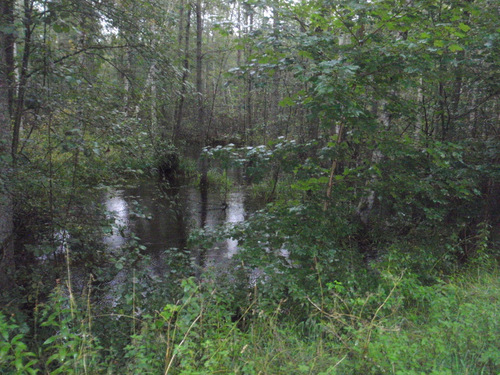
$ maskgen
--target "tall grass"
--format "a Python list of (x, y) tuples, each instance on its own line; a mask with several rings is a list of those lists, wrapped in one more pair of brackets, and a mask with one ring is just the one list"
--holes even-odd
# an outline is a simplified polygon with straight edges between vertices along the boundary
[[(162, 310), (133, 316), (114, 312), (107, 332), (96, 329), (95, 321), (106, 318), (94, 312), (87, 294), (81, 301), (71, 300), (60, 285), (46, 304), (37, 306), (35, 326), (29, 328), (0, 313), (0, 374), (348, 374), (497, 374), (500, 370), (499, 328), (498, 319), (500, 282), (497, 268), (467, 273), (431, 286), (420, 285), (412, 275), (397, 275), (385, 274), (378, 290), (370, 294), (357, 293), (338, 283), (326, 285), (322, 299), (317, 301), (309, 298), (294, 303), (308, 305), (309, 317), (294, 320), (293, 307), (283, 299), (274, 302), (274, 307), (270, 309), (271, 301), (262, 301), (258, 285), (237, 301), (215, 282), (208, 280), (198, 284), (194, 279), (185, 279), (182, 284), (184, 295), (177, 303), (166, 304)], [(116, 336), (112, 346), (101, 346), (103, 336)]]

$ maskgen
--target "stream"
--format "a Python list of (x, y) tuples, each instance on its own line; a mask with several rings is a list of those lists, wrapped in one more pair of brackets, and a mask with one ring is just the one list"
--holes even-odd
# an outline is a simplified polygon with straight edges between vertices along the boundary
[[(106, 215), (108, 224), (107, 234), (100, 238), (96, 236), (96, 245), (85, 246), (78, 236), (73, 237), (69, 230), (60, 230), (53, 236), (58, 242), (58, 247), (44, 247), (30, 237), (22, 238), (18, 246), (30, 246), (36, 257), (31, 261), (42, 279), (54, 271), (53, 278), (70, 282), (73, 294), (86, 295), (89, 285), (94, 284), (92, 293), (96, 302), (104, 307), (116, 306), (122, 297), (131, 291), (131, 284), (139, 280), (148, 280), (150, 289), (161, 288), (167, 295), (170, 284), (189, 276), (201, 277), (208, 269), (226, 274), (235, 268), (231, 259), (238, 251), (237, 240), (226, 239), (202, 250), (198, 246), (187, 244), (192, 230), (203, 229), (210, 232), (221, 226), (244, 221), (263, 204), (249, 197), (244, 179), (238, 171), (231, 169), (228, 173), (229, 187), (211, 186), (207, 189), (189, 185), (172, 187), (154, 177), (147, 179), (129, 180), (119, 185), (89, 192), (88, 201)], [(103, 226), (102, 215), (95, 213), (95, 222), (88, 225)], [(67, 253), (70, 255), (69, 272), (66, 266)]]
[[(169, 188), (167, 184), (160, 183), (154, 179), (138, 181), (125, 187), (108, 191), (104, 197), (103, 202), (107, 211), (108, 218), (112, 224), (112, 232), (103, 239), (108, 251), (118, 256), (121, 252), (126, 251), (129, 242), (136, 237), (142, 253), (147, 255), (149, 261), (140, 263), (145, 268), (132, 270), (128, 267), (122, 268), (108, 284), (111, 291), (119, 287), (134, 276), (132, 272), (146, 271), (153, 278), (164, 281), (172, 271), (168, 257), (173, 255), (167, 249), (179, 249), (174, 251), (187, 251), (199, 274), (200, 270), (210, 267), (222, 269), (227, 268), (231, 258), (238, 250), (237, 240), (227, 239), (201, 254), (198, 249), (187, 249), (188, 235), (193, 228), (201, 228), (212, 231), (221, 225), (242, 222), (254, 208), (246, 193), (246, 188), (236, 172), (234, 176), (230, 177), (233, 182), (231, 187), (225, 191), (223, 187), (204, 190), (191, 186), (183, 186), (176, 188)], [(109, 294), (102, 299), (113, 305), (114, 296)]]
[[(112, 234), (103, 239), (110, 250), (118, 249), (125, 244), (131, 232), (140, 238), (141, 242), (147, 249), (148, 253), (153, 253), (170, 248), (184, 248), (191, 228), (215, 229), (219, 225), (244, 221), (247, 214), (245, 188), (238, 184), (229, 189), (225, 198), (224, 193), (209, 190), (205, 195), (198, 187), (163, 188), (157, 181), (139, 181), (135, 187), (128, 187), (111, 191), (105, 196), (105, 204), (109, 217), (114, 222)], [(237, 242), (233, 240), (227, 240), (216, 248), (207, 253), (207, 260), (218, 261), (231, 257), (237, 250)]]

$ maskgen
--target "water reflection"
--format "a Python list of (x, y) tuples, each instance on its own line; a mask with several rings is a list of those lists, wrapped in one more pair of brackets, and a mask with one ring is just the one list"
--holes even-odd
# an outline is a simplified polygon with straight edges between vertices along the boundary
[(107, 194), (105, 201), (105, 205), (107, 213), (107, 218), (112, 221), (112, 233), (104, 238), (104, 243), (111, 249), (118, 249), (126, 243), (126, 237), (129, 232), (129, 210), (128, 205), (123, 196), (123, 190), (116, 190)]
[[(236, 223), (244, 221), (245, 217), (244, 195), (244, 191), (238, 190), (240, 191), (231, 192), (229, 202), (227, 209), (226, 223)], [(237, 251), (238, 242), (233, 239), (226, 239), (227, 255), (230, 259)]]
[[(116, 250), (126, 245), (130, 233), (134, 233), (140, 239), (152, 261), (151, 268), (157, 268), (158, 275), (164, 271), (160, 266), (165, 263), (163, 258), (164, 250), (171, 248), (186, 249), (189, 229), (195, 227), (212, 230), (222, 224), (242, 222), (245, 217), (245, 192), (243, 186), (237, 185), (229, 192), (223, 192), (192, 187), (169, 188), (156, 182), (143, 181), (134, 186), (111, 192), (105, 197), (105, 204), (109, 217), (114, 223), (112, 233), (105, 238), (104, 242), (110, 250)], [(237, 252), (237, 241), (228, 239), (207, 252), (200, 254), (193, 254), (196, 259), (197, 265), (203, 267), (207, 265), (225, 261)]]
[[(193, 228), (203, 228), (214, 231), (219, 225), (236, 223), (244, 220), (246, 213), (246, 196), (244, 186), (236, 184), (228, 191), (218, 191), (214, 189), (200, 189), (196, 187), (186, 187), (173, 188), (153, 180), (136, 182), (132, 185), (110, 191), (104, 195), (102, 202), (107, 212), (107, 217), (111, 225), (111, 232), (103, 238), (103, 243), (116, 260), (111, 266), (117, 268), (103, 286), (102, 292), (97, 298), (101, 306), (116, 306), (129, 291), (130, 283), (140, 280), (134, 275), (147, 274), (152, 283), (165, 282), (164, 292), (168, 294), (168, 283), (180, 273), (193, 271), (190, 265), (194, 266), (195, 275), (200, 277), (205, 269), (215, 267), (221, 270), (227, 270), (231, 257), (239, 250), (237, 241), (229, 239), (217, 244), (210, 250), (187, 249), (188, 232)], [(83, 291), (88, 282), (88, 270), (84, 264), (73, 264), (72, 269), (73, 290)]]

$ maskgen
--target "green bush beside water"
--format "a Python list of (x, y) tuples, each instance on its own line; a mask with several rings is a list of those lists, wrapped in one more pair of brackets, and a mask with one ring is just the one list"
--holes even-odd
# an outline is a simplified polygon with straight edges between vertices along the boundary
[[(322, 301), (307, 297), (290, 305), (284, 298), (274, 301), (264, 300), (258, 284), (241, 298), (208, 279), (198, 285), (193, 278), (182, 281), (183, 294), (177, 303), (167, 305), (161, 310), (135, 316), (117, 313), (104, 333), (99, 327), (99, 320), (110, 318), (93, 312), (93, 306), (67, 297), (63, 287), (58, 287), (46, 304), (37, 306), (34, 327), (18, 324), (8, 316), (0, 315), (0, 374), (217, 374), (497, 374), (500, 370), (500, 350), (497, 345), (500, 332), (498, 321), (500, 286), (497, 267), (466, 272), (446, 281), (439, 281), (429, 286), (422, 285), (410, 274), (393, 275), (382, 271), (378, 289), (371, 294), (355, 293), (341, 283), (328, 284), (322, 292)], [(116, 337), (112, 346), (102, 345), (110, 336)], [(234, 309), (235, 298), (240, 298), (238, 311)]]
[[(390, 156), (376, 167), (380, 177), (367, 167), (347, 168), (335, 178), (330, 198), (325, 197), (326, 173), (310, 159), (302, 164), (287, 155), (299, 146), (282, 142), (272, 147), (244, 148), (234, 165), (225, 159), (215, 168), (207, 168), (207, 183), (226, 195), (231, 185), (230, 168), (251, 165), (245, 176), (253, 181), (253, 194), (272, 202), (233, 226), (205, 232), (193, 230), (186, 248), (169, 250), (164, 259), (168, 263), (168, 282), (157, 280), (139, 265), (150, 261), (146, 248), (134, 234), (119, 256), (104, 252), (99, 240), (110, 223), (95, 204), (85, 210), (85, 196), (79, 192), (89, 185), (69, 184), (69, 177), (60, 180), (58, 199), (75, 204), (74, 211), (93, 214), (68, 216), (68, 203), (51, 213), (67, 220), (62, 228), (71, 231), (72, 248), (77, 260), (94, 264), (88, 285), (80, 285), (78, 295), (59, 280), (71, 280), (71, 269), (61, 260), (52, 274), (53, 285), (46, 281), (50, 270), (20, 273), (16, 303), (7, 293), (0, 321), (0, 374), (431, 374), (497, 374), (500, 370), (497, 315), (499, 294), (497, 236), (492, 215), (486, 215), (484, 195), (480, 194), (483, 173), (495, 181), (497, 176), (486, 159), (449, 176), (448, 165), (461, 156), (448, 150), (451, 145), (435, 144), (439, 156), (405, 141), (384, 151)], [(193, 264), (191, 257), (228, 237), (238, 240), (239, 251), (228, 269), (207, 272), (207, 264)], [(25, 193), (25, 218), (35, 217), (30, 212), (50, 212), (50, 203), (41, 196)], [(112, 290), (116, 301), (101, 304), (111, 274), (128, 269), (128, 277)], [(155, 169), (149, 164), (130, 164), (123, 158), (127, 169), (139, 175)], [(185, 176), (197, 179), (194, 164), (179, 160)], [(55, 252), (54, 244), (38, 251), (43, 255)], [(417, 167), (402, 168), (400, 159)], [(370, 205), (369, 198), (372, 193), (379, 198)]]

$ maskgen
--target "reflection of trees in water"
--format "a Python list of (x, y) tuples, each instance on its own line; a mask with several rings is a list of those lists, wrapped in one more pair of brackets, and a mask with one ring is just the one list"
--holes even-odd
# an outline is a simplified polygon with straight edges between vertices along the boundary
[[(227, 194), (222, 194), (215, 189), (210, 190), (208, 184), (202, 184), (198, 187), (173, 186), (164, 182), (155, 183), (144, 182), (139, 185), (123, 189), (107, 196), (105, 204), (115, 222), (115, 228), (112, 235), (105, 239), (108, 248), (117, 249), (126, 245), (131, 232), (140, 239), (140, 243), (147, 247), (145, 251), (151, 259), (150, 269), (155, 273), (162, 274), (162, 264), (168, 263), (172, 254), (165, 254), (165, 250), (171, 248), (186, 249), (189, 232), (193, 226), (209, 230), (215, 230), (220, 224), (231, 223), (236, 223), (245, 219), (245, 197), (243, 189), (238, 184)], [(213, 249), (191, 249), (191, 257), (197, 276), (209, 263), (214, 264), (222, 262), (237, 252), (237, 241), (229, 239), (217, 244)]]
[[(205, 229), (207, 223), (208, 209), (208, 182), (206, 178), (206, 171), (202, 177), (199, 188), (200, 192), (200, 228)], [(206, 250), (203, 246), (194, 250), (195, 252), (195, 269), (196, 277), (199, 278), (204, 267), (206, 263)]]

